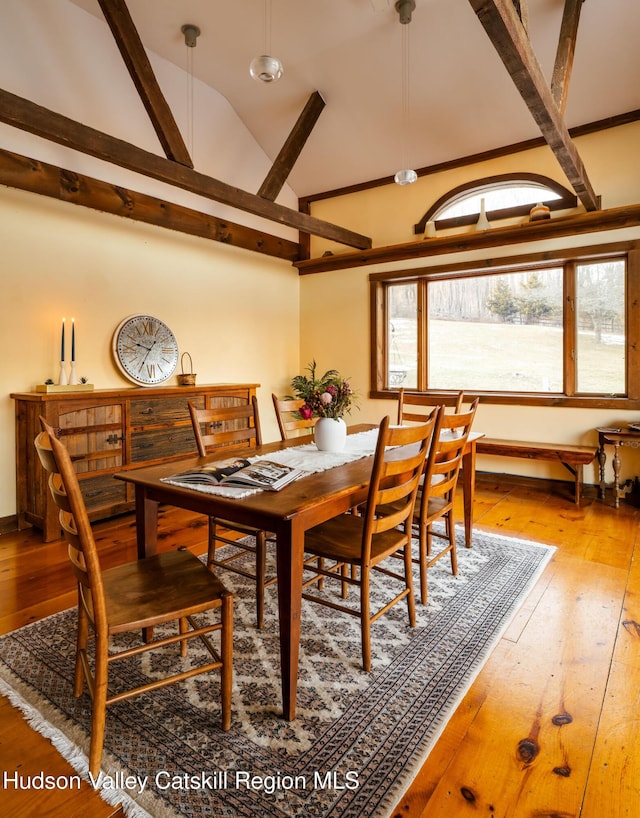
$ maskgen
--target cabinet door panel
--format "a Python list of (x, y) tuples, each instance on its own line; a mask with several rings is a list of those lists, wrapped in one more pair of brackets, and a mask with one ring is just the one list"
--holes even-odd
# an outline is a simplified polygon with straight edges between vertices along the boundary
[(76, 473), (80, 474), (108, 469), (119, 468), (123, 465), (123, 413), (121, 404), (101, 405), (60, 413), (57, 425), (60, 436), (70, 453)]
[(131, 433), (131, 463), (139, 463), (180, 455), (185, 455), (197, 453), (195, 438), (191, 424), (187, 426), (165, 429), (157, 429)]

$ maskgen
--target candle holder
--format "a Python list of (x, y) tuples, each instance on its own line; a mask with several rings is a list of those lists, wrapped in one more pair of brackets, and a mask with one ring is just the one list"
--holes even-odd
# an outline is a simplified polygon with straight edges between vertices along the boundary
[(72, 359), (71, 363), (68, 383), (71, 385), (76, 385), (80, 383), (79, 378), (76, 371), (76, 363)]
[(66, 385), (69, 383), (65, 364), (64, 360), (60, 362), (60, 369), (59, 382), (58, 380), (59, 385)]

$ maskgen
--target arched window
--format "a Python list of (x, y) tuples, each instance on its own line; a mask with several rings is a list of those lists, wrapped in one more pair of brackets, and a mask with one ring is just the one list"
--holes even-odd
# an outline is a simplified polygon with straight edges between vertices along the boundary
[(541, 202), (553, 210), (575, 208), (577, 204), (577, 197), (562, 185), (542, 175), (523, 173), (488, 177), (464, 184), (448, 192), (433, 204), (414, 227), (415, 234), (424, 234), (427, 222), (434, 221), (437, 229), (442, 229), (476, 224), (483, 198), (485, 201), (485, 211), (490, 222), (527, 215), (533, 205)]

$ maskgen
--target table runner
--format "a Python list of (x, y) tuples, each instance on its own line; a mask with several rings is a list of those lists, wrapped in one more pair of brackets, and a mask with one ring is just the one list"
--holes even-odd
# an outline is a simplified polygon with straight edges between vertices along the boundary
[[(369, 456), (374, 453), (379, 430), (376, 428), (347, 436), (345, 448), (339, 452), (319, 451), (315, 443), (307, 443), (265, 455), (258, 455), (247, 459), (251, 462), (267, 460), (301, 470), (309, 474), (325, 471)], [(240, 499), (265, 490), (261, 489), (214, 486), (180, 482), (175, 475), (167, 478), (162, 478), (163, 482), (190, 488), (194, 490), (226, 497)]]

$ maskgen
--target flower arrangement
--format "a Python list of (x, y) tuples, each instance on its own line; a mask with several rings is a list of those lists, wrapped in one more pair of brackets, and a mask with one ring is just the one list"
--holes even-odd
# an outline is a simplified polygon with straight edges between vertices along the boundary
[(351, 411), (351, 407), (355, 400), (355, 396), (348, 380), (343, 378), (336, 369), (329, 370), (320, 377), (316, 377), (316, 363), (314, 359), (306, 368), (310, 375), (296, 375), (291, 382), (291, 387), (294, 393), (293, 397), (306, 401), (299, 409), (300, 418), (307, 419), (314, 417), (339, 418)]

